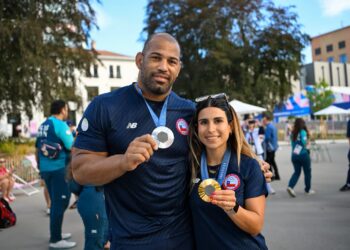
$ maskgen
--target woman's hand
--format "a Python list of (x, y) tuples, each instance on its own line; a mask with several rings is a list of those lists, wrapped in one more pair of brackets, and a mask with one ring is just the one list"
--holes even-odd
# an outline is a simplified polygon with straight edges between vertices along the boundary
[(211, 196), (211, 203), (218, 206), (227, 212), (228, 211), (232, 210), (236, 203), (236, 201), (235, 192), (232, 190), (216, 190)]

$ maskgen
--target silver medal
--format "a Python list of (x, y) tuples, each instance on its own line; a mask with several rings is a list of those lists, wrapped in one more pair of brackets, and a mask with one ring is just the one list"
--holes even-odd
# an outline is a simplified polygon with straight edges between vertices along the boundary
[(174, 135), (172, 131), (168, 128), (164, 126), (160, 126), (153, 130), (152, 135), (153, 138), (157, 141), (158, 145), (159, 148), (163, 149), (167, 148), (171, 146), (174, 140)]

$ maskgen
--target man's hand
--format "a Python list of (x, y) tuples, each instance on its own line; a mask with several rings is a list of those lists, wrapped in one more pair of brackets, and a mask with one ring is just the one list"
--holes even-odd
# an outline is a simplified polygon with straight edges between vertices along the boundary
[(261, 162), (260, 160), (260, 164), (262, 172), (263, 172), (267, 183), (271, 182), (271, 177), (272, 179), (273, 174), (270, 170), (270, 164), (262, 160)]
[(156, 141), (153, 139), (151, 135), (147, 134), (142, 136), (141, 136), (134, 139), (129, 145), (123, 157), (124, 166), (124, 170), (127, 171), (131, 171), (135, 169), (139, 165), (144, 162), (149, 160), (152, 155), (153, 155), (154, 151), (158, 149), (158, 145)]

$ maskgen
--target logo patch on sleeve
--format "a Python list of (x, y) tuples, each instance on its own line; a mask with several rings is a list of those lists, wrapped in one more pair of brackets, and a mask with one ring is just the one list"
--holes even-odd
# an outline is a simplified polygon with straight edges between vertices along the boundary
[(82, 131), (87, 131), (89, 126), (88, 120), (85, 118), (82, 120), (81, 127)]
[(240, 179), (238, 175), (234, 174), (230, 174), (226, 176), (223, 183), (224, 189), (233, 190), (237, 190), (239, 188), (240, 184)]
[(183, 135), (188, 135), (189, 131), (189, 127), (187, 122), (182, 118), (181, 118), (176, 121), (176, 128), (179, 133)]

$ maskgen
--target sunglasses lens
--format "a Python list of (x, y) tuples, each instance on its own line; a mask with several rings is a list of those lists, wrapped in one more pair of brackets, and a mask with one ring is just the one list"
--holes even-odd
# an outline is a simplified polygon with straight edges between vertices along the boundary
[(218, 93), (220, 94), (209, 95), (196, 98), (195, 101), (197, 103), (208, 100), (209, 98), (212, 99), (223, 99), (227, 100), (227, 97), (225, 93)]

